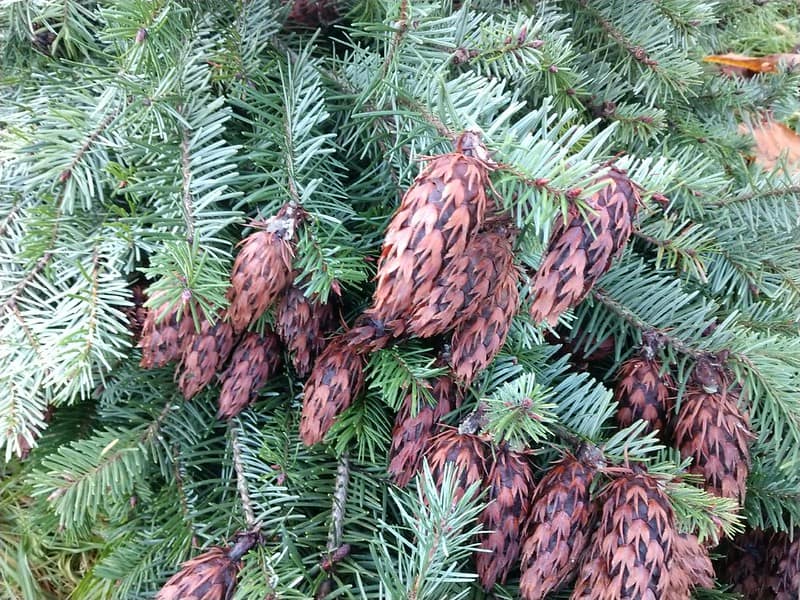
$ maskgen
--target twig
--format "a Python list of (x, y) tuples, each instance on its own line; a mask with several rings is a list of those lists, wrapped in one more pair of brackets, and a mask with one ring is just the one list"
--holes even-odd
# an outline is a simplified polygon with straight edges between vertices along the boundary
[(190, 131), (184, 127), (182, 130), (181, 155), (182, 173), (182, 207), (187, 230), (186, 237), (188, 243), (192, 244), (194, 240), (195, 229), (194, 229), (192, 200), (191, 195), (191, 171), (190, 167), (189, 138)]
[(337, 469), (337, 474), (334, 487), (332, 511), (332, 522), (328, 537), (327, 548), (328, 552), (332, 554), (342, 546), (343, 527), (349, 482), (350, 470), (349, 454), (346, 452), (340, 457)]
[(589, 6), (588, 0), (579, 0), (580, 5), (589, 13), (593, 15), (607, 35), (615, 41), (637, 61), (655, 71), (659, 70), (659, 63), (648, 56), (647, 51), (642, 46), (634, 45), (626, 38), (624, 34), (620, 31), (597, 10)]
[(247, 487), (246, 479), (242, 462), (241, 449), (235, 425), (231, 421), (229, 424), (229, 431), (233, 454), (233, 461), (234, 467), (237, 477), (237, 488), (241, 501), (246, 523), (248, 530), (253, 531), (257, 529), (256, 519)]

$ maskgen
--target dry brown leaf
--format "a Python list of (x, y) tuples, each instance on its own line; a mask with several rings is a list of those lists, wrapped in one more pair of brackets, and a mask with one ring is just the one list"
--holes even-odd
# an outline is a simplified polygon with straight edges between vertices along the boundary
[(800, 137), (795, 131), (783, 124), (769, 119), (749, 127), (744, 124), (740, 124), (739, 129), (741, 133), (753, 135), (755, 142), (754, 152), (756, 162), (767, 170), (773, 170), (785, 154), (786, 163), (792, 173), (800, 172)]
[(745, 55), (731, 53), (718, 55), (711, 55), (704, 58), (703, 61), (723, 65), (729, 67), (733, 67), (756, 73), (767, 73), (776, 72), (778, 64), (783, 63), (790, 67), (794, 67), (800, 64), (800, 54), (789, 54), (785, 53), (768, 55), (761, 57), (752, 57)]

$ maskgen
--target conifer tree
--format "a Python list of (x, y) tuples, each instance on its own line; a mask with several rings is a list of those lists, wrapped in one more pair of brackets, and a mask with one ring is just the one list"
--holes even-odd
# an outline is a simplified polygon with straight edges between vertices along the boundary
[[(454, 0), (15, 0), (0, 4), (0, 473), (0, 596), (25, 600), (171, 597), (258, 598), (603, 598), (591, 581), (685, 597), (734, 598), (736, 592), (797, 595), (800, 487), (800, 172), (785, 160), (767, 169), (754, 159), (752, 131), (766, 119), (798, 128), (800, 77), (788, 61), (756, 77), (722, 70), (702, 58), (728, 52), (756, 55), (791, 52), (800, 37), (800, 20), (792, 1)], [(659, 559), (636, 554), (636, 576), (613, 571), (614, 562), (643, 539), (634, 532), (614, 547), (614, 523), (648, 528)], [(774, 566), (773, 575), (742, 574), (740, 564)], [(728, 563), (708, 561), (733, 546)], [(758, 540), (754, 555), (735, 540)]]

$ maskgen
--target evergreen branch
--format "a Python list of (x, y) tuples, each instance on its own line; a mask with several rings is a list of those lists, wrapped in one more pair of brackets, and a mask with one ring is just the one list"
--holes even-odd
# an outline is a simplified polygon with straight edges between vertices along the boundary
[(659, 63), (648, 56), (646, 49), (639, 45), (635, 45), (626, 37), (624, 33), (617, 28), (597, 10), (590, 6), (588, 0), (579, 0), (579, 4), (587, 11), (587, 13), (592, 15), (606, 34), (628, 53), (632, 58), (646, 67), (655, 71), (659, 71)]
[(722, 199), (711, 202), (710, 205), (716, 207), (724, 207), (736, 204), (749, 202), (753, 200), (765, 199), (800, 194), (800, 185), (792, 185), (781, 188), (755, 191), (749, 193), (731, 197), (723, 197)]
[(12, 224), (14, 220), (18, 215), (22, 208), (21, 203), (15, 202), (11, 209), (5, 216), (0, 224), (0, 238), (6, 235), (7, 228)]
[(642, 332), (643, 335), (651, 335), (655, 339), (663, 341), (667, 343), (676, 350), (688, 356), (698, 358), (707, 355), (707, 351), (703, 351), (695, 348), (688, 341), (675, 338), (666, 331), (652, 326), (641, 319), (622, 304), (611, 297), (606, 291), (599, 287), (595, 287), (591, 292), (592, 297), (607, 307), (634, 328)]
[(400, 0), (397, 20), (395, 24), (395, 32), (391, 39), (389, 47), (380, 70), (380, 78), (384, 80), (390, 67), (408, 29), (408, 0)]
[(252, 531), (257, 528), (256, 520), (248, 489), (242, 461), (241, 449), (239, 443), (237, 431), (232, 421), (228, 425), (228, 430), (231, 442), (233, 463), (237, 479), (237, 490), (239, 494), (248, 530)]
[(52, 250), (47, 250), (42, 256), (24, 278), (17, 283), (9, 296), (4, 303), (0, 306), (0, 310), (4, 311), (8, 308), (16, 307), (16, 301), (22, 293), (36, 278), (44, 269), (48, 265), (54, 254)]
[(59, 180), (63, 183), (70, 178), (75, 167), (79, 164), (83, 157), (90, 149), (94, 143), (112, 123), (120, 113), (120, 109), (113, 109), (87, 137), (65, 169), (59, 174)]
[(182, 136), (180, 145), (181, 153), (182, 192), (181, 197), (183, 214), (186, 227), (186, 240), (191, 245), (194, 241), (194, 225), (191, 186), (191, 158), (189, 149), (190, 137), (190, 133), (188, 129), (184, 127), (180, 129)]

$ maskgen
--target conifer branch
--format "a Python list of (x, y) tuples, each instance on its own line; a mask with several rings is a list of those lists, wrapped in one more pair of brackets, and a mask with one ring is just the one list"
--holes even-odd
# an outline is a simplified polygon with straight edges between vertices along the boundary
[(677, 339), (666, 332), (658, 329), (643, 321), (634, 314), (629, 311), (620, 303), (608, 295), (606, 291), (599, 287), (595, 287), (591, 292), (593, 298), (611, 310), (634, 328), (642, 332), (643, 335), (651, 335), (655, 339), (668, 343), (671, 347), (685, 355), (697, 358), (707, 355), (707, 352), (692, 347), (690, 343), (684, 340)]
[(398, 13), (398, 17), (395, 26), (395, 32), (392, 38), (386, 55), (380, 70), (381, 78), (386, 76), (396, 53), (399, 48), (408, 29), (408, 0), (401, 0)]
[(184, 219), (186, 226), (186, 239), (189, 245), (193, 244), (195, 235), (191, 189), (191, 174), (189, 144), (190, 140), (189, 137), (190, 133), (187, 128), (182, 128), (181, 150), (182, 194), (182, 207)]
[(70, 178), (74, 169), (96, 141), (109, 126), (119, 114), (119, 109), (115, 109), (109, 113), (89, 135), (70, 162), (68, 166), (61, 172), (59, 179), (62, 183)]
[(765, 190), (754, 191), (750, 193), (732, 197), (725, 198), (712, 202), (711, 205), (715, 207), (723, 207), (735, 204), (749, 202), (753, 200), (765, 199), (783, 196), (794, 195), (800, 194), (800, 185), (792, 185), (781, 188)]
[(24, 278), (17, 283), (8, 299), (3, 304), (0, 309), (4, 311), (10, 307), (16, 307), (16, 302), (20, 295), (27, 287), (44, 269), (50, 261), (53, 255), (52, 250), (47, 250), (42, 256)]
[(593, 16), (605, 33), (634, 58), (638, 62), (655, 71), (659, 69), (658, 62), (649, 57), (645, 48), (634, 44), (617, 28), (597, 10), (589, 5), (589, 0), (579, 0), (579, 4), (590, 14)]

